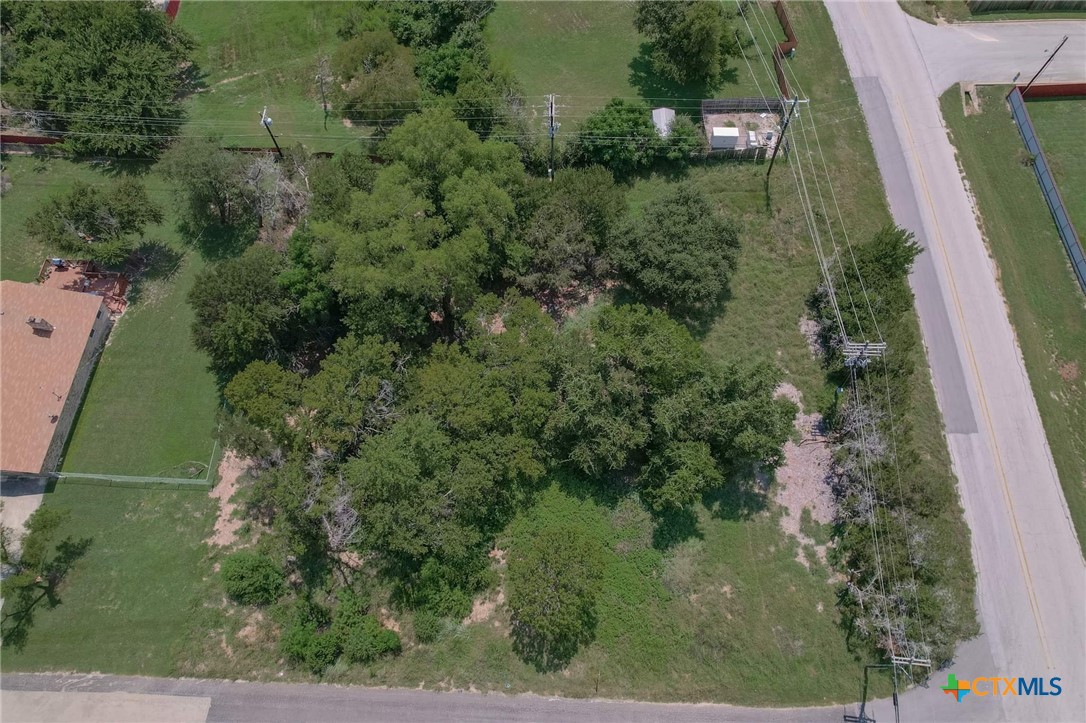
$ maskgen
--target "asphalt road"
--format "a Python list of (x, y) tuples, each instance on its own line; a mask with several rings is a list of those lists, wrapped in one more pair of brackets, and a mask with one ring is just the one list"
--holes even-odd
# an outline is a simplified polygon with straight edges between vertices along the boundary
[[(226, 681), (86, 675), (17, 674), (0, 677), (0, 711), (5, 722), (18, 719), (9, 717), (9, 691), (51, 691), (52, 695), (35, 697), (39, 706), (62, 713), (86, 704), (87, 694), (122, 693), (127, 695), (115, 701), (118, 706), (141, 704), (145, 696), (153, 696), (165, 712), (158, 720), (193, 721), (191, 711), (203, 709), (208, 723), (229, 722), (272, 723), (374, 721), (413, 723), (424, 721), (597, 721), (609, 723), (742, 721), (752, 723), (817, 722), (840, 723), (844, 714), (857, 712), (850, 706), (792, 709), (754, 709), (720, 705), (656, 704), (597, 700), (572, 700), (529, 695), (515, 696), (412, 690), (397, 690), (310, 684), (252, 683)], [(43, 715), (39, 720), (60, 721), (77, 720)], [(101, 712), (108, 701), (98, 700), (95, 710)]]
[[(952, 670), (961, 679), (993, 676), (1062, 677), (1062, 696), (971, 696), (958, 705), (936, 688), (910, 691), (902, 697), (902, 720), (1086, 720), (1086, 571), (993, 264), (987, 252), (940, 113), (937, 97), (956, 81), (1010, 82), (1017, 72), (1029, 78), (1065, 34), (1072, 37), (1043, 77), (1049, 80), (1086, 80), (1086, 23), (1078, 21), (937, 27), (909, 18), (895, 2), (831, 3), (828, 8), (859, 94), (895, 221), (914, 232), (925, 249), (911, 278), (940, 408), (944, 416), (950, 451), (972, 537), (972, 558), (978, 573), (978, 607), (983, 636), (961, 647)], [(893, 713), (883, 702), (872, 709), (881, 721)], [(969, 564), (963, 549), (960, 564)]]

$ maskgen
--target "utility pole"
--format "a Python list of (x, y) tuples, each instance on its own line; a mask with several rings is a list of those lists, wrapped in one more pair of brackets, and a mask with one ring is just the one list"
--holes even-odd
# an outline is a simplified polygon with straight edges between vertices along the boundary
[(327, 130), (328, 108), (325, 91), (326, 71), (327, 57), (323, 56), (319, 60), (319, 66), (316, 78), (319, 84), (322, 101), (322, 107), (324, 114), (324, 129)]
[[(1060, 43), (1041, 67), (1022, 90), (1021, 92), (1024, 100), (1025, 94), (1028, 90), (1054, 58), (1059, 51), (1067, 41), (1069, 36), (1065, 35)], [(1011, 93), (1014, 89), (1013, 87)], [(1008, 93), (1009, 98), (1010, 93)]]
[(785, 141), (787, 128), (798, 104), (798, 98), (794, 98), (791, 106), (782, 127), (780, 137), (774, 147), (769, 166), (767, 170), (766, 179), (767, 183), (780, 147), (782, 146)]
[(555, 124), (556, 111), (555, 100), (556, 96), (551, 93), (548, 98), (549, 135), (550, 139), (550, 159), (548, 171), (548, 177), (551, 182), (554, 178), (555, 156), (555, 139), (557, 130), (560, 128), (560, 124)]
[(262, 112), (261, 123), (267, 130), (274, 144), (280, 158), (281, 160), (283, 157), (283, 153), (271, 129), (272, 119), (267, 116), (267, 106), (265, 106)]

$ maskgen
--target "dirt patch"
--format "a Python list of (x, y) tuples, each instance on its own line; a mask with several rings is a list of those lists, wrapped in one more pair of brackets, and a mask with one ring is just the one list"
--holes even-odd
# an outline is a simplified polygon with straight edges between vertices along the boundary
[(815, 320), (804, 317), (801, 317), (799, 324), (799, 330), (805, 339), (809, 350), (813, 358), (821, 358), (822, 352), (820, 341), (820, 324)]
[(257, 642), (261, 636), (260, 631), (260, 627), (264, 620), (263, 612), (257, 611), (247, 617), (245, 624), (237, 634), (237, 638), (249, 644)]
[(505, 600), (504, 591), (500, 588), (495, 596), (487, 595), (477, 599), (473, 603), (473, 607), (471, 613), (462, 622), (464, 625), (485, 622), (491, 618), (494, 613)]
[(232, 450), (228, 450), (223, 456), (218, 469), (219, 481), (208, 495), (218, 501), (219, 509), (212, 536), (206, 541), (210, 544), (225, 547), (236, 544), (238, 531), (244, 522), (234, 516), (237, 505), (231, 501), (238, 489), (238, 480), (249, 468), (250, 460), (240, 457)]
[(777, 486), (774, 500), (784, 509), (779, 522), (784, 532), (799, 542), (799, 550), (795, 559), (808, 568), (810, 563), (803, 551), (804, 545), (813, 548), (819, 560), (825, 565), (827, 557), (827, 546), (818, 544), (801, 530), (801, 521), (804, 510), (808, 510), (812, 521), (824, 524), (833, 521), (834, 505), (828, 480), (832, 459), (832, 452), (823, 428), (821, 414), (803, 414), (801, 393), (791, 385), (782, 383), (777, 390), (777, 396), (786, 396), (801, 408), (793, 423), (800, 436), (800, 443), (789, 440), (784, 447), (784, 462), (776, 472)]
[(1071, 383), (1077, 381), (1080, 376), (1080, 369), (1077, 361), (1072, 361), (1070, 362), (1065, 362), (1058, 365), (1058, 372), (1061, 378), (1065, 382)]
[(391, 612), (386, 608), (382, 607), (379, 611), (378, 617), (382, 626), (399, 634), (401, 630), (401, 624), (393, 618)]

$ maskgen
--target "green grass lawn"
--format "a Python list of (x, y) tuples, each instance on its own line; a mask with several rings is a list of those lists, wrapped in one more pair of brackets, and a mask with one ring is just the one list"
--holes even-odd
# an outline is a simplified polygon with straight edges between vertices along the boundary
[(273, 144), (259, 121), (262, 110), (266, 105), (280, 146), (292, 146), (300, 142), (312, 150), (334, 151), (365, 135), (365, 130), (345, 127), (338, 117), (325, 119), (316, 78), (320, 57), (329, 56), (341, 41), (335, 33), (350, 4), (339, 2), (242, 2), (183, 2), (177, 22), (194, 36), (198, 44), (195, 60), (203, 75), (204, 88), (186, 101), (189, 118), (185, 133), (221, 133), (226, 145), (268, 147)]
[[(775, 511), (754, 509), (740, 516), (730, 500), (710, 500), (694, 509), (697, 531), (676, 544), (662, 544), (652, 518), (636, 497), (599, 495), (599, 486), (568, 480), (553, 482), (496, 542), (504, 553), (530, 539), (539, 525), (557, 520), (575, 525), (603, 548), (606, 570), (598, 602), (595, 636), (562, 671), (540, 673), (512, 652), (508, 609), (498, 605), (486, 619), (463, 625), (451, 624), (435, 643), (414, 644), (408, 616), (396, 616), (408, 644), (403, 655), (362, 667), (335, 666), (324, 675), (327, 682), (432, 689), (469, 688), (493, 692), (671, 701), (710, 701), (749, 705), (807, 705), (849, 701), (856, 698), (863, 664), (844, 646), (829, 569), (815, 562), (808, 570), (797, 561), (797, 543), (781, 535)], [(308, 673), (280, 665), (270, 614), (256, 615), (251, 607), (208, 605), (201, 611), (208, 628), (190, 640), (180, 673), (188, 676), (308, 680)], [(505, 566), (494, 563), (500, 578)], [(231, 654), (221, 655), (224, 642)]]
[[(1086, 385), (1086, 317), (1083, 298), (1032, 169), (1023, 162), (1026, 152), (1003, 99), (1006, 88), (980, 88), (983, 113), (965, 117), (957, 88), (949, 91), (941, 98), (942, 110), (970, 186), (977, 199), (986, 239), (999, 268), (1000, 278), (1063, 489), (1083, 547), (1086, 551)], [(1062, 139), (1051, 132), (1048, 108), (1059, 105), (1045, 103), (1042, 114), (1048, 133), (1041, 138), (1047, 153), (1052, 140), (1064, 166), (1063, 173), (1083, 175), (1065, 149), (1082, 146), (1082, 139)], [(1082, 210), (1082, 184), (1063, 186), (1065, 199)], [(1028, 107), (1036, 123), (1036, 103)], [(1080, 149), (1077, 160), (1081, 167), (1083, 155)]]
[(973, 13), (965, 0), (899, 0), (899, 3), (906, 12), (926, 22), (934, 23), (938, 20), (953, 22), (978, 21), (1033, 20), (1056, 19), (1073, 19), (1086, 17), (1086, 12), (1079, 10), (1072, 10), (1043, 12), (1021, 11), (987, 12)]
[[(167, 212), (164, 224), (146, 229), (145, 239), (160, 246), (159, 261), (147, 274), (135, 279), (129, 293), (130, 307), (113, 328), (76, 420), (62, 467), (64, 471), (134, 475), (188, 476), (178, 470), (187, 463), (196, 462), (206, 467), (212, 450), (215, 412), (219, 403), (214, 378), (208, 370), (206, 356), (194, 348), (191, 338), (192, 311), (185, 298), (204, 262), (200, 254), (182, 240), (177, 231), (178, 203), (164, 180), (153, 171), (142, 176), (151, 195)], [(118, 169), (60, 159), (39, 160), (28, 157), (9, 157), (4, 164), (13, 184), (2, 200), (2, 277), (32, 282), (43, 258), (56, 252), (29, 239), (24, 232), (25, 220), (51, 196), (68, 188), (77, 180), (92, 183), (109, 183), (111, 172), (145, 172), (145, 166)]]
[(2, 665), (3, 672), (34, 670), (97, 671), (124, 674), (163, 675), (175, 674), (176, 651), (187, 632), (198, 598), (200, 576), (206, 572), (204, 540), (214, 519), (211, 502), (204, 491), (181, 491), (121, 489), (65, 482), (46, 497), (48, 506), (72, 512), (61, 534), (79, 540), (88, 537), (91, 541), (85, 556), (78, 560), (60, 586), (58, 606), (36, 608), (25, 649), (3, 648)]
[(1086, 138), (1086, 99), (1077, 98), (1030, 101), (1028, 105), (1029, 114), (1039, 137), (1042, 149), (1047, 159), (1073, 224), (1081, 237), (1086, 231)]
[[(526, 2), (502, 1), (488, 20), (488, 36), (495, 59), (514, 71), (531, 103), (542, 105), (544, 95), (557, 93), (562, 133), (575, 129), (578, 123), (613, 97), (641, 98), (653, 105), (666, 105), (694, 115), (700, 112), (700, 98), (711, 97), (757, 95), (757, 89), (742, 59), (732, 59), (720, 88), (685, 87), (660, 79), (652, 71), (648, 61), (649, 46), (634, 27), (634, 5), (626, 2)], [(758, 48), (747, 52), (752, 63), (759, 67)]]
[(13, 156), (3, 156), (3, 173), (10, 178), (12, 186), (0, 202), (0, 279), (33, 282), (36, 278), (43, 260), (58, 253), (57, 249), (48, 248), (27, 237), (25, 230), (26, 222), (44, 200), (68, 189), (76, 181), (92, 183), (102, 180), (102, 175), (89, 164), (78, 164)]

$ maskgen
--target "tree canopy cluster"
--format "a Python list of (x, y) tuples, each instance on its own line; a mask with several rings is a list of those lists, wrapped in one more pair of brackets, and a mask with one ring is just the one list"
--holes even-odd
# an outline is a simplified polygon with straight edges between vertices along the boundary
[[(907, 276), (921, 249), (906, 230), (887, 225), (870, 240), (855, 247), (855, 262), (836, 283), (858, 289), (861, 277), (877, 323), (893, 353), (863, 369), (863, 398), (851, 396), (828, 416), (839, 441), (833, 484), (839, 508), (836, 544), (849, 577), (841, 596), (842, 608), (851, 629), (878, 651), (930, 657), (937, 666), (953, 659), (955, 642), (978, 634), (972, 608), (975, 582), (971, 564), (946, 564), (970, 545), (953, 477), (924, 475), (911, 424), (919, 337), (911, 317), (913, 298)], [(812, 297), (812, 307), (822, 325), (828, 367), (844, 386), (848, 376), (839, 353), (839, 328), (825, 287), (820, 287)], [(841, 308), (845, 328), (851, 339), (863, 338), (861, 329), (872, 326), (864, 311)], [(873, 519), (882, 538), (897, 541), (883, 552), (882, 566), (875, 563)], [(933, 642), (932, 649), (908, 647), (924, 640)]]
[(638, 0), (636, 7), (635, 27), (652, 42), (652, 63), (655, 70), (662, 76), (682, 85), (697, 83), (707, 87), (715, 86), (726, 68), (727, 58), (738, 53), (738, 47), (730, 21), (732, 15), (723, 3), (705, 2), (698, 0)]
[[(683, 509), (756, 465), (776, 465), (795, 408), (773, 395), (780, 373), (773, 367), (724, 364), (707, 356), (681, 320), (712, 310), (733, 267), (737, 233), (695, 185), (681, 184), (645, 206), (642, 219), (629, 215), (623, 187), (601, 166), (561, 171), (552, 184), (527, 172), (515, 145), (481, 137), (444, 106), (415, 113), (390, 131), (377, 150), (381, 163), (345, 153), (320, 168), (343, 183), (314, 182), (309, 210), (283, 252), (261, 243), (204, 271), (190, 296), (197, 316), (194, 337), (222, 377), (230, 415), (224, 422), (225, 443), (267, 462), (252, 500), (281, 530), (293, 557), (307, 557), (314, 549), (331, 561), (348, 552), (370, 559), (395, 580), (402, 603), (430, 622), (467, 615), (473, 595), (488, 579), (487, 553), (496, 535), (551, 475), (560, 470), (638, 491), (649, 509), (664, 513)], [(588, 577), (564, 580), (571, 596), (561, 619), (549, 620), (533, 607), (531, 584), (544, 578), (529, 572), (519, 584), (518, 629), (524, 653), (555, 661), (592, 630), (582, 618), (591, 610), (593, 561), (574, 566)], [(619, 281), (644, 303), (605, 305), (584, 324), (566, 325), (561, 302), (578, 303), (586, 291)], [(289, 655), (317, 666), (333, 644), (308, 612), (294, 634), (310, 641)], [(542, 551), (523, 560), (528, 569), (559, 564)], [(193, 202), (213, 210), (216, 196), (209, 192)]]
[(6, 2), (0, 12), (4, 83), (8, 98), (32, 126), (62, 133), (67, 147), (74, 153), (126, 156), (153, 156), (178, 134), (184, 115), (180, 98), (189, 83), (193, 41), (188, 34), (142, 0), (108, 2)]
[(144, 185), (132, 177), (124, 177), (107, 186), (94, 186), (78, 181), (66, 192), (53, 197), (27, 220), (27, 233), (49, 247), (56, 247), (75, 256), (113, 264), (123, 262), (133, 250), (143, 242), (142, 234), (147, 225), (162, 223), (163, 210), (149, 198)]
[(393, 2), (358, 2), (338, 32), (343, 41), (332, 56), (331, 68), (335, 84), (333, 98), (337, 111), (349, 120), (387, 130), (421, 107), (436, 106), (447, 107), (483, 137), (500, 127), (512, 133), (521, 133), (524, 120), (520, 115), (522, 95), (512, 74), (494, 64), (482, 32), (495, 3), (452, 0), (425, 3), (400, 0)]
[(616, 176), (624, 178), (659, 164), (677, 168), (686, 167), (705, 147), (705, 139), (701, 129), (685, 115), (678, 115), (671, 124), (666, 136), (660, 134), (653, 122), (651, 109), (645, 102), (614, 98), (601, 109), (590, 115), (580, 126), (569, 151), (573, 160), (581, 164), (599, 164), (611, 170)]

